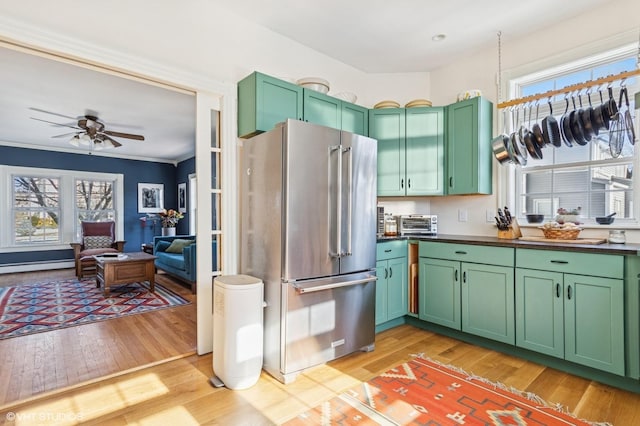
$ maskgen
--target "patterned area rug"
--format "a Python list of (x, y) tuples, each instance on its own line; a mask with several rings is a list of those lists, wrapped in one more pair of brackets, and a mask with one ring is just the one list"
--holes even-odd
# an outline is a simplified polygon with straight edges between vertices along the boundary
[(190, 304), (187, 300), (156, 282), (154, 294), (150, 292), (147, 281), (112, 287), (110, 297), (105, 298), (101, 289), (97, 288), (95, 278), (81, 279), (73, 279), (0, 288), (0, 340), (40, 332), (105, 320), (167, 308)]
[(450, 366), (445, 366), (423, 358), (416, 358), (348, 391), (289, 421), (286, 425), (492, 425), (546, 425), (592, 425), (561, 410), (560, 406), (552, 406), (533, 394), (520, 392), (472, 375)]

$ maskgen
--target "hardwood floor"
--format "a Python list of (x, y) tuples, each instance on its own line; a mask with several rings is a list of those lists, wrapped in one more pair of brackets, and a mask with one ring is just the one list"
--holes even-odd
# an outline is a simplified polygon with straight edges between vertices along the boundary
[[(188, 287), (179, 284), (167, 275), (156, 273), (156, 282), (174, 291), (194, 303), (189, 305), (56, 330), (0, 340), (0, 406), (35, 397), (50, 392), (75, 386), (151, 365), (195, 354), (196, 348), (196, 309), (195, 298)], [(65, 270), (3, 275), (0, 285), (15, 284), (70, 278), (74, 278), (74, 270)]]
[(376, 339), (376, 350), (369, 353), (357, 353), (309, 370), (299, 376), (293, 384), (283, 385), (264, 372), (256, 385), (247, 390), (235, 391), (212, 387), (207, 380), (212, 374), (212, 355), (199, 356), (194, 355), (97, 382), (86, 386), (12, 405), (0, 406), (0, 422), (4, 421), (8, 412), (21, 416), (21, 424), (33, 424), (26, 420), (47, 416), (55, 418), (57, 424), (125, 424), (164, 425), (171, 424), (192, 425), (214, 424), (227, 425), (265, 425), (281, 423), (356, 384), (370, 379), (386, 370), (412, 358), (413, 354), (421, 353), (436, 360), (462, 368), (468, 372), (526, 391), (535, 393), (547, 401), (560, 404), (579, 417), (598, 422), (609, 422), (617, 426), (640, 425), (640, 395), (602, 385), (520, 359), (458, 341), (454, 339), (404, 325), (379, 334)]

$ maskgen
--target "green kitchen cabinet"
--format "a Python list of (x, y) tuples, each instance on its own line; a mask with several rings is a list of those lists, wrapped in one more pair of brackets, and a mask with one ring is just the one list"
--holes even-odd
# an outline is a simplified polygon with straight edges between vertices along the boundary
[(446, 193), (452, 195), (475, 194), (492, 194), (492, 160), (493, 154), (491, 145), (493, 120), (492, 115), (493, 106), (491, 102), (480, 96), (452, 104), (446, 107), (446, 113), (447, 129), (446, 133), (447, 157)]
[(434, 323), (505, 343), (515, 344), (514, 294), (514, 254), (512, 248), (479, 246), (451, 243), (427, 242), (421, 241), (419, 249), (419, 318)]
[(377, 244), (377, 251), (376, 274), (378, 278), (376, 285), (376, 304), (375, 323), (378, 325), (403, 316), (407, 314), (408, 310), (408, 281), (407, 276), (408, 270), (407, 247), (407, 241), (395, 241), (383, 242)]
[(525, 249), (516, 249), (516, 345), (528, 349), (619, 375), (625, 375), (625, 339), (623, 257), (613, 255), (574, 253)]
[(401, 196), (442, 195), (444, 191), (444, 108), (440, 107), (376, 109), (369, 110), (369, 136), (378, 140), (378, 196)]
[(299, 86), (255, 71), (238, 83), (238, 137), (247, 138), (272, 129), (277, 123), (282, 122), (289, 118), (303, 120), (303, 88)]
[(354, 133), (367, 136), (368, 134), (368, 109), (358, 106), (310, 89), (303, 89), (304, 120), (305, 121)]

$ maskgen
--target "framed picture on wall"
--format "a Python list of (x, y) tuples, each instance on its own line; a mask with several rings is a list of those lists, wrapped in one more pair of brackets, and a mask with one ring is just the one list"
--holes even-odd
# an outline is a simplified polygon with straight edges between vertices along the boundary
[(138, 213), (160, 213), (164, 208), (164, 184), (142, 183), (138, 183)]
[(177, 202), (178, 210), (179, 212), (184, 213), (187, 211), (186, 204), (186, 195), (187, 197), (186, 190), (186, 183), (187, 182), (178, 184), (177, 197), (178, 195), (178, 204)]

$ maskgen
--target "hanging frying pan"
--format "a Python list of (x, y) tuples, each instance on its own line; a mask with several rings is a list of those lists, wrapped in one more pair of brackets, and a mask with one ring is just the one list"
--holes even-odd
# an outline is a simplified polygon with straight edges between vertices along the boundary
[(609, 108), (608, 101), (605, 102), (602, 97), (602, 93), (600, 90), (599, 92), (601, 103), (597, 108), (599, 112), (602, 117), (602, 125), (601, 129), (605, 129), (609, 130), (609, 126), (611, 119), (610, 111)]
[(556, 147), (560, 147), (562, 145), (562, 141), (560, 133), (558, 121), (556, 119), (553, 114), (551, 99), (549, 99), (548, 102), (550, 112), (548, 116), (543, 119), (542, 124), (543, 137), (546, 144), (551, 144)]
[(581, 110), (576, 110), (575, 99), (572, 95), (573, 110), (569, 113), (569, 124), (573, 141), (579, 145), (583, 146), (587, 144), (587, 141), (584, 136), (584, 132), (579, 122), (579, 114)]
[(560, 130), (561, 138), (564, 142), (566, 146), (571, 147), (573, 146), (574, 139), (571, 132), (570, 119), (570, 113), (568, 112), (569, 102), (568, 97), (565, 96), (566, 104), (565, 112), (560, 119), (560, 123), (559, 128)]
[(634, 126), (633, 119), (630, 112), (628, 97), (628, 92), (626, 86), (621, 89), (624, 93), (625, 102), (626, 110), (624, 114), (624, 124), (626, 129), (627, 137), (632, 145), (634, 145), (636, 141), (636, 136)]
[(536, 103), (536, 117), (534, 125), (531, 128), (531, 132), (533, 133), (535, 142), (540, 149), (544, 147), (545, 146), (545, 142), (542, 129), (538, 122), (539, 118), (539, 105), (540, 104)]
[(586, 143), (591, 141), (594, 135), (592, 128), (589, 108), (588, 107), (584, 109), (583, 108), (581, 96), (579, 93), (578, 97), (580, 105), (580, 109), (578, 110), (577, 117), (578, 125), (580, 126), (581, 130)]

